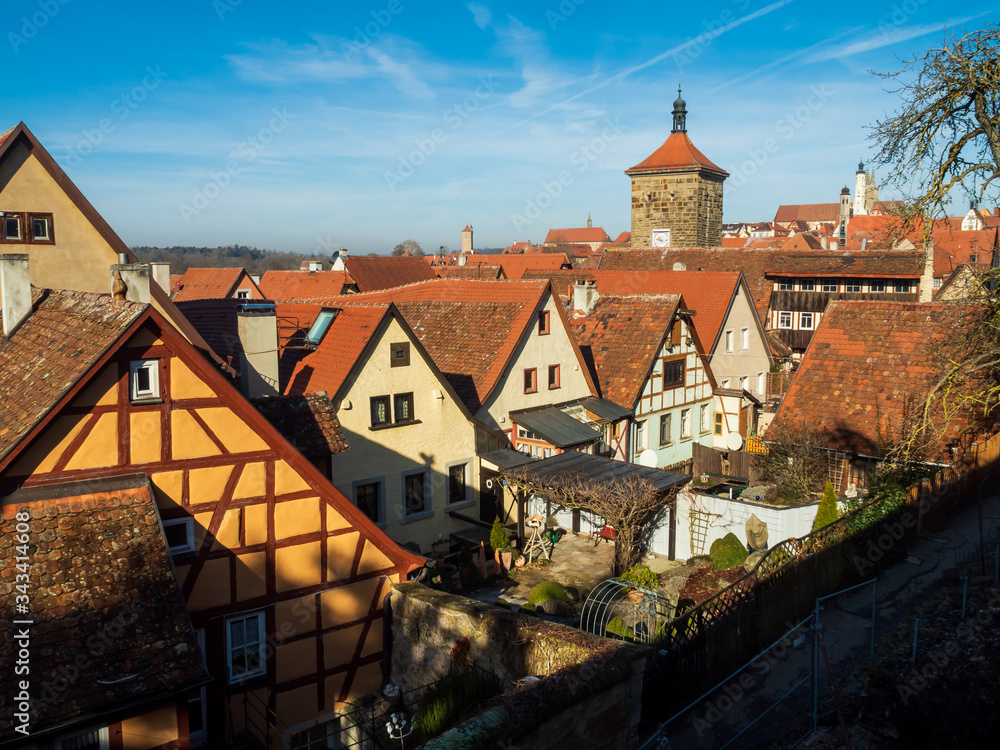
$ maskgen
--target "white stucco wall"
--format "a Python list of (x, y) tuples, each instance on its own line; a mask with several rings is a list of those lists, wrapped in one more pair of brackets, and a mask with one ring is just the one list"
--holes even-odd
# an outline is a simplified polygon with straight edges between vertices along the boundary
[[(766, 390), (766, 375), (770, 369), (769, 349), (763, 337), (755, 308), (741, 284), (721, 329), (721, 333), (711, 354), (710, 365), (719, 387), (739, 388), (740, 378), (747, 377), (746, 389), (763, 399), (764, 395), (760, 388), (760, 375), (764, 376), (764, 390)], [(726, 352), (726, 331), (732, 331), (732, 352)], [(748, 347), (744, 349), (741, 344), (741, 332), (747, 328)], [(702, 341), (707, 347), (711, 344), (707, 341)], [(697, 317), (694, 325), (697, 329)], [(729, 385), (724, 384), (728, 379)]]

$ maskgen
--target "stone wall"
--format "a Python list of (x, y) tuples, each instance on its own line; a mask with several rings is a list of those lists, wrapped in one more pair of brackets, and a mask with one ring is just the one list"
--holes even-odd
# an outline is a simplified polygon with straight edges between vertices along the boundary
[(715, 247), (721, 244), (723, 196), (723, 181), (700, 172), (677, 172), (664, 174), (636, 175), (632, 177), (631, 220), (632, 246), (647, 247), (651, 244), (652, 229), (671, 229), (671, 247)]
[[(459, 639), (469, 638), (469, 661), (499, 676), (506, 690), (489, 709), (427, 743), (424, 748), (495, 748), (500, 740), (531, 748), (627, 748), (637, 745), (642, 698), (643, 675), (649, 649), (638, 645), (596, 637), (570, 627), (504, 610), (413, 583), (393, 585), (392, 602), (392, 648), (390, 681), (408, 691), (444, 677), (451, 668), (451, 651)], [(529, 675), (541, 679), (524, 681)]]

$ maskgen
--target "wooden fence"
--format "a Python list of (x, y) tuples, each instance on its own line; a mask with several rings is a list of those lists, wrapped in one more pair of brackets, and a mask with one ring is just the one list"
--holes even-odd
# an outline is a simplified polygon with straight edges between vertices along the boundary
[(974, 500), (982, 479), (1000, 465), (1000, 434), (974, 448), (968, 460), (959, 466), (944, 469), (926, 481), (909, 488), (906, 501), (872, 524), (868, 519), (883, 512), (884, 502), (877, 500), (804, 537), (786, 540), (771, 548), (754, 569), (722, 591), (669, 623), (655, 648), (661, 654), (646, 670), (643, 698), (643, 736), (742, 665), (813, 610), (816, 598), (870, 578), (905, 555), (904, 537), (911, 537), (943, 518), (963, 501)]

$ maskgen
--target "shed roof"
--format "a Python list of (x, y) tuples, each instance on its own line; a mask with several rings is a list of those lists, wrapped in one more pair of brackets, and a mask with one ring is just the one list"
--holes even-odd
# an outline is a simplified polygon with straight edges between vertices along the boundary
[(526, 428), (557, 448), (565, 449), (570, 447), (592, 443), (601, 439), (601, 433), (568, 415), (555, 406), (546, 406), (511, 413), (511, 420), (518, 425)]
[(610, 483), (619, 481), (626, 477), (636, 476), (650, 481), (656, 488), (665, 492), (690, 480), (689, 476), (643, 466), (600, 456), (587, 454), (576, 451), (568, 451), (526, 464), (524, 470), (529, 479), (548, 485), (558, 485), (561, 479), (583, 477), (596, 483)]

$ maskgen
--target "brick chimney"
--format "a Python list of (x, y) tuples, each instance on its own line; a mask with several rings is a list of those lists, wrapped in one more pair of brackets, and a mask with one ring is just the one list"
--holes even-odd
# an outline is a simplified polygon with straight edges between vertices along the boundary
[[(151, 279), (150, 267), (146, 264), (128, 264), (128, 256), (122, 252), (119, 256), (119, 263), (111, 266), (112, 282), (112, 292), (115, 297), (142, 304), (151, 304), (151, 299), (150, 283)], [(116, 291), (119, 276), (125, 288), (120, 292)], [(119, 297), (120, 293), (124, 297)]]
[(279, 377), (278, 368), (279, 360), (275, 305), (268, 303), (250, 303), (241, 307), (237, 314), (238, 320), (238, 331), (242, 352), (240, 359), (241, 391), (247, 399), (278, 395)]
[(2, 303), (3, 334), (5, 339), (29, 313), (31, 309), (31, 293), (28, 254), (2, 254), (0, 258), (0, 296)]

